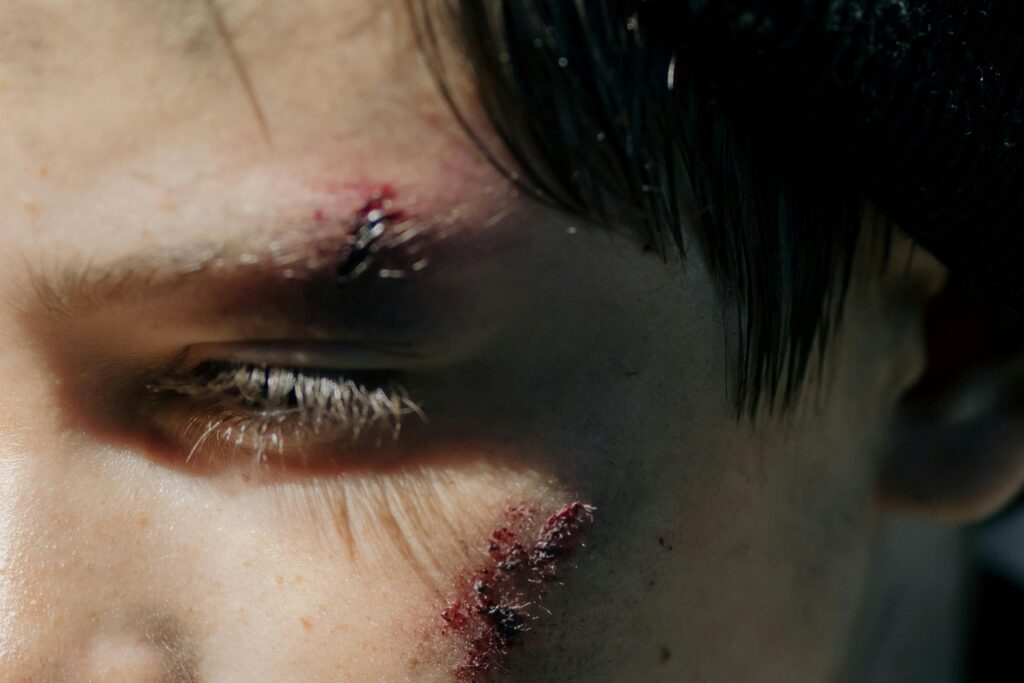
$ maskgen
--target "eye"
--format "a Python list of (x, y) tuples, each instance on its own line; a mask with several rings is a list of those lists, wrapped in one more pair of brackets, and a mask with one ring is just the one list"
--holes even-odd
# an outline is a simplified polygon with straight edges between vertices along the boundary
[[(464, 223), (409, 222), (386, 229), (372, 211), (350, 245), (330, 225), (288, 241), (218, 247), (207, 260), (160, 250), (106, 266), (75, 265), (66, 278), (39, 274), (41, 300), (27, 314), (55, 376), (54, 390), (68, 429), (173, 466), (212, 469), (258, 465), (269, 471), (284, 466), (337, 474), (336, 467), (375, 467), (400, 454), (404, 458), (429, 446), (418, 438), (433, 438), (460, 413), (463, 394), (456, 382), (498, 336), (501, 318), (489, 302), (502, 269), (484, 255), (496, 253), (504, 238), (480, 231), (463, 233)], [(427, 431), (422, 407), (427, 400), (439, 419)]]
[[(209, 357), (196, 363), (180, 362), (146, 380), (141, 411), (148, 430), (164, 455), (192, 467), (242, 465), (314, 469), (330, 467), (350, 459), (354, 451), (393, 449), (399, 442), (404, 426), (411, 418), (424, 423), (425, 415), (395, 371), (306, 366), (301, 367)], [(244, 356), (256, 356), (252, 350)]]

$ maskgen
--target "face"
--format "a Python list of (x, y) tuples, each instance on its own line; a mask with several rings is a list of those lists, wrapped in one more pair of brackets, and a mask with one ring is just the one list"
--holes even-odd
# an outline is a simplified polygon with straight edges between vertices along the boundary
[(789, 415), (737, 422), (728, 382), (734, 337), (723, 321), (716, 286), (695, 248), (684, 264), (645, 253), (637, 239), (534, 205), (502, 179), (461, 131), (419, 55), (404, 3), (315, 0), (288, 3), (114, 0), (6, 2), (0, 32), (0, 112), (5, 163), (0, 164), (0, 375), (8, 389), (0, 397), (0, 667), (16, 680), (357, 681), (612, 680), (823, 680), (839, 662), (860, 598), (876, 504), (877, 457), (894, 404), (921, 368), (921, 283), (904, 276), (904, 260), (887, 276), (867, 248), (858, 261), (843, 328), (831, 343), (815, 389)]

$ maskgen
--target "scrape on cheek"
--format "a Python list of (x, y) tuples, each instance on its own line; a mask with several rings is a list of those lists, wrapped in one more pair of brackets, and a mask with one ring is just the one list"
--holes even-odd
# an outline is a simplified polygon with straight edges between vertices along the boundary
[(508, 670), (505, 661), (511, 649), (520, 645), (533, 624), (547, 614), (542, 603), (551, 586), (560, 584), (567, 569), (567, 563), (583, 546), (583, 535), (593, 522), (595, 507), (575, 500), (553, 514), (537, 529), (534, 523), (537, 511), (525, 505), (511, 506), (506, 510), (506, 524), (492, 532), (486, 543), (488, 560), (459, 577), (455, 598), (440, 613), (443, 633), (464, 640), (466, 651), (454, 674), (461, 680), (478, 680), (489, 673), (498, 673)]

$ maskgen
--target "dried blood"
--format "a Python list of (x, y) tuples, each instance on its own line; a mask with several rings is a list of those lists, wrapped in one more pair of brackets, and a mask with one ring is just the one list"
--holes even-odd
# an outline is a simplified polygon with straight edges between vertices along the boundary
[(530, 630), (530, 624), (538, 618), (539, 604), (547, 590), (546, 585), (558, 579), (566, 560), (572, 557), (582, 545), (582, 535), (593, 522), (594, 507), (580, 502), (574, 502), (566, 505), (548, 518), (531, 541), (525, 541), (518, 529), (526, 527), (535, 512), (526, 506), (513, 506), (506, 513), (508, 523), (492, 532), (485, 545), (490, 562), (463, 577), (462, 595), (441, 611), (444, 632), (464, 637), (468, 645), (466, 656), (455, 672), (459, 680), (475, 680), (487, 673), (504, 671), (509, 650), (522, 642), (523, 634)]

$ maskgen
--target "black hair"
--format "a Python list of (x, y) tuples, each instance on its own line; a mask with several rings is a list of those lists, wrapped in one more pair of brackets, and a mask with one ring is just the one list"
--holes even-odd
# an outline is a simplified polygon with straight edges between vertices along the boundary
[[(880, 234), (888, 235), (890, 217), (954, 265), (960, 260), (976, 270), (998, 254), (1002, 271), (1014, 272), (1024, 250), (1017, 222), (1024, 207), (1021, 154), (1012, 155), (1021, 124), (1024, 40), (1008, 41), (1001, 49), (986, 46), (1021, 25), (1014, 0), (967, 3), (939, 0), (910, 9), (904, 0), (718, 0), (409, 0), (429, 62), (458, 116), (492, 161), (535, 198), (600, 223), (634, 226), (649, 249), (688, 251), (687, 234), (693, 234), (719, 281), (726, 310), (739, 333), (736, 390), (740, 409), (790, 403), (840, 318), (853, 257), (866, 217), (876, 217)], [(475, 79), (482, 107), (513, 165), (507, 168), (461, 115), (450, 89), (441, 44), (451, 26)], [(989, 233), (963, 229), (982, 212)], [(995, 289), (1015, 291), (1006, 276)], [(884, 213), (872, 212), (866, 200), (879, 203)]]

